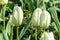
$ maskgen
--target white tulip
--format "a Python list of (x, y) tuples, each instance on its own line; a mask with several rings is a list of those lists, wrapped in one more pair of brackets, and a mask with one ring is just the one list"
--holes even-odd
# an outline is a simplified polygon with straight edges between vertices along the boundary
[(54, 37), (53, 32), (49, 32), (48, 34), (48, 32), (44, 32), (41, 36), (40, 40), (55, 40)]
[(40, 27), (44, 29), (48, 28), (51, 20), (51, 17), (48, 11), (44, 10), (41, 15), (40, 20)]
[(41, 25), (40, 24), (40, 16), (42, 12), (43, 11), (39, 8), (37, 8), (33, 13), (32, 24), (32, 25), (37, 26)]
[(8, 0), (0, 0), (0, 4), (2, 4), (3, 5), (8, 3)]
[(12, 22), (17, 26), (21, 25), (22, 24), (23, 16), (23, 12), (21, 7), (15, 6), (13, 12)]

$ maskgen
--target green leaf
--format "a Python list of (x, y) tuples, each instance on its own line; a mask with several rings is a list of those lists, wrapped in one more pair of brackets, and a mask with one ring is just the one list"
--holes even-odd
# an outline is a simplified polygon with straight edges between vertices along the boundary
[(24, 9), (25, 6), (23, 0), (20, 0), (21, 4)]
[(50, 26), (53, 26), (58, 33), (58, 30), (56, 26), (55, 22), (52, 22)]
[(32, 17), (31, 17), (28, 22), (26, 26), (22, 28), (22, 29), (19, 36), (19, 40), (21, 39), (28, 29), (29, 28), (32, 21)]
[(4, 29), (3, 33), (3, 36), (5, 40), (9, 40), (9, 38), (6, 31)]
[(3, 21), (2, 17), (1, 19), (0, 17), (0, 22)]
[(60, 8), (55, 7), (56, 10), (60, 12)]
[(8, 7), (7, 6), (7, 11), (10, 10), (8, 11), (12, 12), (12, 9)]
[(5, 15), (6, 9), (6, 5), (3, 5), (2, 7), (1, 14), (2, 19)]
[(58, 1), (54, 1), (54, 4), (56, 4), (60, 3), (60, 0)]
[(3, 35), (4, 34), (0, 33), (0, 40), (4, 40)]
[(9, 36), (10, 34), (11, 26), (9, 22), (8, 22), (6, 27), (6, 31)]
[(1, 24), (0, 27), (1, 32), (4, 28)]
[(11, 14), (10, 17), (10, 18), (6, 26), (6, 31), (9, 36), (10, 36), (11, 28), (12, 16)]
[(54, 21), (58, 30), (58, 34), (60, 38), (60, 26), (58, 18), (56, 9), (54, 8), (56, 7), (52, 7), (50, 8), (49, 9), (49, 10), (51, 13), (52, 18)]
[(31, 40), (31, 35), (29, 35), (29, 37), (25, 40)]
[(31, 5), (31, 0), (28, 0), (28, 4), (27, 2), (29, 11), (32, 11), (33, 10), (32, 6), (34, 5)]

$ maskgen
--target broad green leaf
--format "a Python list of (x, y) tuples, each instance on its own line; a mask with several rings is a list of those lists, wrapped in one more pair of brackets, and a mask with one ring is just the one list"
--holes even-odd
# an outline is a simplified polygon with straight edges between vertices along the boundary
[(58, 30), (56, 26), (55, 22), (52, 22), (50, 26), (53, 26), (56, 31), (58, 32)]
[(22, 28), (22, 29), (19, 36), (19, 40), (21, 39), (28, 29), (29, 28), (32, 21), (32, 15), (28, 22), (26, 26)]
[(4, 34), (0, 33), (0, 40), (4, 40), (3, 35)]
[(23, 26), (23, 30), (22, 28), (21, 32), (19, 36), (19, 39), (21, 39), (29, 27), (31, 23), (31, 22), (30, 20), (24, 28)]
[(20, 0), (22, 7), (23, 9), (25, 6), (23, 0)]
[(31, 0), (28, 0), (28, 4), (27, 2), (29, 11), (30, 11), (34, 10), (32, 8), (33, 5), (31, 5)]
[(7, 8), (7, 12), (9, 10), (11, 13), (12, 11), (13, 10), (8, 7)]
[(8, 35), (10, 35), (11, 25), (8, 21), (6, 28), (6, 31)]
[(60, 3), (60, 1), (54, 1), (54, 4), (56, 4)]
[(4, 29), (3, 33), (3, 36), (5, 40), (9, 40), (9, 38), (6, 31)]
[(48, 3), (50, 1), (48, 0), (44, 0), (44, 2)]
[(60, 26), (58, 18), (56, 9), (54, 8), (56, 7), (51, 7), (52, 8), (49, 8), (50, 13), (51, 11), (51, 15), (55, 23), (58, 30), (58, 34), (60, 38)]
[(10, 18), (6, 26), (6, 31), (9, 36), (10, 36), (11, 28), (12, 16), (11, 14), (10, 17)]
[(60, 12), (60, 8), (55, 7), (56, 10)]

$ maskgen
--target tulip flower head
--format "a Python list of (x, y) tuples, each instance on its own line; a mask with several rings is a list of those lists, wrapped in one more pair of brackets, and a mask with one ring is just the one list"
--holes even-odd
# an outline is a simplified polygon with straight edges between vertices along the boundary
[(53, 32), (49, 32), (48, 34), (48, 32), (44, 32), (41, 36), (40, 40), (55, 40), (54, 37)]
[(8, 3), (8, 0), (0, 0), (0, 4), (2, 4), (3, 5)]
[(12, 23), (13, 21), (14, 25), (18, 26), (22, 24), (23, 16), (23, 12), (21, 7), (15, 6), (13, 12)]
[(51, 20), (51, 17), (48, 11), (44, 10), (41, 15), (40, 20), (40, 27), (44, 29), (48, 28)]
[(41, 25), (40, 24), (40, 16), (42, 12), (43, 11), (39, 8), (37, 8), (33, 13), (32, 24), (32, 25), (37, 26)]

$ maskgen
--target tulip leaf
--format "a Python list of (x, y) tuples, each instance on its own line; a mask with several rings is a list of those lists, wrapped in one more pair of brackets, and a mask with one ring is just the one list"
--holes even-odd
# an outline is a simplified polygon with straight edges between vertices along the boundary
[(5, 14), (6, 10), (6, 5), (3, 5), (1, 12), (1, 16), (2, 18)]
[(8, 22), (6, 27), (6, 31), (9, 36), (10, 34), (11, 26), (9, 22)]
[(54, 8), (56, 7), (52, 7), (50, 8), (49, 9), (49, 10), (51, 13), (52, 18), (54, 21), (58, 30), (58, 34), (60, 38), (60, 26), (58, 18), (56, 9)]
[(27, 2), (29, 11), (32, 11), (33, 10), (32, 6), (34, 6), (30, 4), (32, 4), (31, 1), (32, 0), (28, 0), (28, 4)]
[(25, 8), (25, 2), (24, 4), (23, 0), (20, 0), (22, 8)]
[(9, 40), (8, 36), (6, 31), (4, 29), (3, 34), (3, 36), (5, 40)]
[(1, 19), (0, 17), (0, 22), (3, 21), (2, 17)]
[(6, 26), (6, 31), (9, 36), (10, 36), (11, 28), (11, 19), (12, 19), (10, 14), (10, 18)]
[(28, 28), (29, 28), (32, 21), (32, 17), (31, 17), (28, 22), (26, 26), (22, 28), (22, 29), (19, 36), (19, 40), (21, 39), (26, 32)]
[(1, 24), (0, 27), (1, 32), (4, 28)]
[[(54, 28), (58, 33), (58, 30), (55, 23), (56, 22), (52, 22), (50, 26), (53, 27), (54, 27)], [(53, 28), (52, 27), (52, 29), (53, 29)]]
[(20, 36), (19, 34), (19, 39), (21, 39), (29, 27), (31, 23), (29, 20), (29, 23), (24, 27), (23, 28), (21, 31)]
[(55, 7), (56, 10), (60, 12), (60, 8)]
[(4, 40), (3, 34), (1, 32), (0, 35), (0, 40)]
[(25, 40), (31, 40), (31, 35), (29, 35), (29, 37)]
[(54, 1), (54, 4), (56, 4), (60, 3), (60, 1)]

